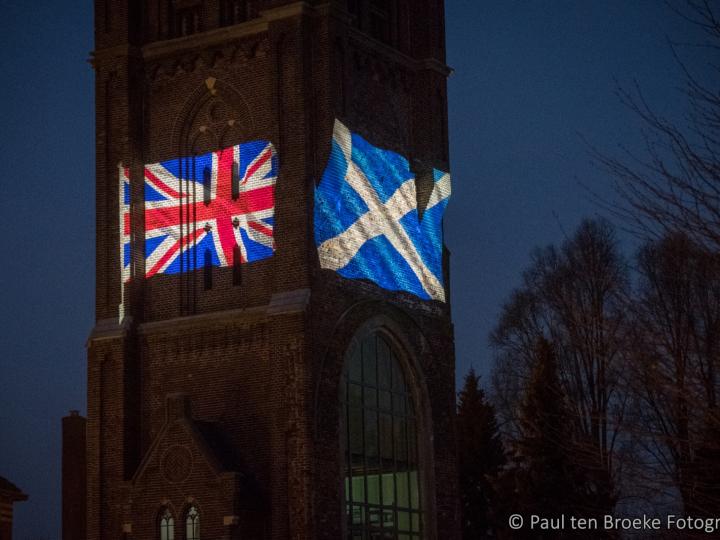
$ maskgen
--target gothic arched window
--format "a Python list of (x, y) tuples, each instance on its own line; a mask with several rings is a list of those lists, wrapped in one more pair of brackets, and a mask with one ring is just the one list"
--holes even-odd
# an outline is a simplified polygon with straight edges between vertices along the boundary
[(191, 35), (200, 32), (202, 29), (202, 4), (197, 4), (188, 7), (176, 8), (174, 13), (173, 30), (174, 37), (182, 37)]
[(237, 24), (247, 21), (250, 17), (250, 6), (247, 0), (221, 0), (220, 19), (220, 25), (225, 26)]
[(210, 249), (205, 249), (203, 256), (204, 287), (205, 290), (212, 290), (213, 272), (213, 266), (212, 253)]
[(345, 515), (348, 539), (365, 538), (397, 538), (417, 540), (423, 538), (419, 461), (418, 456), (418, 431), (413, 397), (399, 357), (388, 339), (379, 333), (373, 333), (363, 339), (349, 350), (345, 360), (342, 388), (342, 397), (344, 429), (344, 483)]
[(160, 527), (160, 540), (174, 540), (174, 518), (169, 508), (165, 506), (160, 514), (159, 529)]
[(197, 509), (193, 504), (188, 510), (186, 514), (186, 540), (200, 540), (200, 516)]
[(389, 2), (386, 0), (370, 0), (368, 3), (368, 28), (370, 35), (383, 42), (389, 44), (393, 44), (394, 39), (393, 32), (393, 19), (395, 15), (394, 2)]

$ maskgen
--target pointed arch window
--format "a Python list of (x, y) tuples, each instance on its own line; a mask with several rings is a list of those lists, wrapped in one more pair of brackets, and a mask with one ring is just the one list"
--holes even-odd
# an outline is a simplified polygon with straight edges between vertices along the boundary
[(236, 244), (233, 248), (233, 285), (238, 286), (242, 285), (242, 253), (240, 247)]
[(191, 35), (200, 32), (202, 29), (202, 4), (198, 4), (193, 6), (176, 9), (174, 14), (173, 29), (174, 37), (182, 37)]
[(196, 507), (193, 505), (187, 511), (185, 520), (186, 524), (186, 540), (200, 540), (200, 515)]
[(225, 26), (237, 24), (244, 22), (250, 19), (250, 3), (246, 0), (221, 0), (220, 19), (220, 25)]
[(388, 44), (392, 44), (393, 38), (392, 31), (394, 12), (394, 2), (387, 2), (387, 0), (369, 0), (368, 18), (369, 32), (372, 36), (381, 41)]
[(213, 285), (213, 264), (212, 253), (210, 249), (205, 249), (203, 257), (204, 290), (211, 290)]
[(399, 356), (388, 339), (382, 333), (373, 333), (349, 350), (345, 360), (342, 388), (344, 467), (343, 484), (347, 539), (364, 538), (400, 538), (410, 540), (423, 539), (423, 517), (421, 505), (420, 471), (418, 455), (418, 433), (414, 402)]
[(160, 531), (160, 540), (174, 540), (174, 518), (169, 508), (165, 507), (161, 512), (159, 525)]

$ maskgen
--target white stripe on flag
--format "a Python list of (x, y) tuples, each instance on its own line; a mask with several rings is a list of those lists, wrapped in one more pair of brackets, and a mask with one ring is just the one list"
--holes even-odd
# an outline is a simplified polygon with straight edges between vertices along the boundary
[(417, 208), (415, 182), (413, 178), (406, 180), (385, 203), (380, 200), (374, 188), (360, 169), (353, 161), (348, 161), (348, 168), (346, 180), (366, 204), (369, 210), (338, 236), (328, 239), (317, 248), (322, 268), (337, 270), (347, 265), (367, 241), (383, 234), (408, 264), (430, 297), (444, 302), (445, 294), (443, 286), (434, 274), (427, 268), (414, 245), (399, 221), (404, 215)]

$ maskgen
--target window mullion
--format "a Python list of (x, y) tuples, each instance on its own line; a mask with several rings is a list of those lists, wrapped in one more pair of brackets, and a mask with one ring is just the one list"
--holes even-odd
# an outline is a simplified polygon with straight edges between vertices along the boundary
[(382, 447), (380, 423), (381, 414), (379, 400), (381, 384), (380, 386), (379, 338), (375, 335), (375, 345), (374, 349), (375, 353), (374, 359), (375, 381), (376, 385), (375, 392), (375, 403), (373, 404), (375, 411), (375, 416), (377, 463), (377, 480), (380, 529), (384, 532), (384, 520), (385, 514), (383, 500), (383, 490), (382, 473), (383, 469), (382, 462)]
[(350, 410), (350, 388), (349, 375), (346, 373), (346, 388), (345, 411), (347, 429), (346, 430), (346, 445), (348, 485), (347, 489), (348, 495), (348, 505), (350, 520), (349, 526), (352, 530), (353, 522), (354, 511), (353, 500), (353, 468), (352, 452), (351, 429), (350, 423), (351, 419)]
[(361, 423), (362, 443), (363, 453), (362, 457), (363, 477), (363, 502), (361, 520), (363, 531), (363, 536), (367, 526), (367, 521), (369, 513), (368, 502), (368, 480), (367, 457), (365, 426), (365, 400), (366, 388), (365, 383), (364, 352), (362, 346), (361, 348), (360, 360), (361, 370)]
[(395, 414), (395, 395), (393, 387), (394, 360), (391, 355), (390, 376), (390, 404), (392, 428), (392, 448), (393, 470), (392, 476), (393, 488), (393, 510), (395, 526), (395, 537), (397, 540), (399, 527), (399, 516), (397, 508), (398, 507), (397, 480), (398, 461), (397, 460), (397, 451), (396, 447), (398, 442), (395, 436), (395, 423), (396, 419)]

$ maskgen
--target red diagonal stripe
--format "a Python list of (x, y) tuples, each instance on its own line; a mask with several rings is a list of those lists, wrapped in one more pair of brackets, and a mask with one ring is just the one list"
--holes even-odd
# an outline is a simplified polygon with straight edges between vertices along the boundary
[(149, 178), (158, 186), (164, 191), (168, 194), (175, 198), (187, 197), (187, 195), (178, 192), (173, 189), (166, 184), (150, 171), (149, 169), (145, 168), (144, 171), (145, 176)]
[(264, 154), (258, 158), (256, 162), (249, 167), (245, 174), (242, 184), (247, 183), (248, 179), (271, 157), (272, 153), (271, 149), (268, 148)]
[[(146, 277), (149, 278), (156, 274), (165, 263), (173, 257), (175, 253), (179, 250), (181, 243), (187, 244), (188, 245), (204, 232), (204, 228), (201, 228), (175, 242), (163, 255), (153, 267), (153, 268), (146, 273)], [(183, 242), (186, 239), (187, 237), (187, 241)]]
[(248, 223), (249, 227), (254, 229), (270, 237), (273, 236), (273, 230), (269, 228), (264, 226), (257, 222), (252, 221)]

